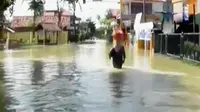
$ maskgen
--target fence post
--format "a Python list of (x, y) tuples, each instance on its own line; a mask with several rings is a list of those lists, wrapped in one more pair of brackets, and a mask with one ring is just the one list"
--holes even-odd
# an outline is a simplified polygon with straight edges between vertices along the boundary
[(162, 55), (162, 39), (163, 35), (160, 35), (160, 52)]
[(184, 35), (183, 31), (180, 35), (180, 58), (183, 59), (184, 53)]
[(166, 34), (165, 37), (165, 54), (167, 54), (168, 48), (168, 34)]

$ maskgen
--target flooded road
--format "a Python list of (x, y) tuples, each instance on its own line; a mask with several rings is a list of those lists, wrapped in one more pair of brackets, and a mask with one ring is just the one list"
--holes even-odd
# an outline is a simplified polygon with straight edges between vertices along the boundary
[(2, 52), (0, 54), (1, 59), (0, 64), (0, 112), (200, 112), (200, 103), (198, 76), (200, 72), (199, 67), (192, 66), (170, 58), (158, 55), (150, 56), (144, 56), (143, 50), (136, 53), (133, 47), (127, 48), (127, 59), (122, 70), (113, 69), (110, 61), (108, 58), (108, 53), (111, 47), (102, 41), (95, 44), (85, 44), (77, 45), (73, 44), (57, 46), (41, 46), (19, 50), (13, 50)]

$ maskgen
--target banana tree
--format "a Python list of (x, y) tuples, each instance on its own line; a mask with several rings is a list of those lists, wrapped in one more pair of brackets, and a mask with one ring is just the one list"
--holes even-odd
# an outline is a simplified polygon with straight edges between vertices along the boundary
[(36, 18), (42, 15), (44, 11), (44, 7), (45, 1), (43, 0), (31, 0), (29, 3), (29, 10), (32, 10), (33, 12), (33, 26), (32, 24), (33, 30), (32, 29), (33, 33), (33, 38), (35, 38), (35, 30), (36, 22)]

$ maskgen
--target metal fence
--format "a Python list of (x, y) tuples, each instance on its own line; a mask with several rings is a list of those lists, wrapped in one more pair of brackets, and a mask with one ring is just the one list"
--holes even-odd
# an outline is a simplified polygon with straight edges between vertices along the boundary
[(199, 41), (200, 33), (173, 33), (169, 34), (156, 34), (155, 37), (155, 44), (154, 48), (156, 53), (160, 53), (164, 54), (171, 55), (178, 57), (182, 59), (184, 58), (195, 61), (199, 61), (200, 63), (200, 45)]

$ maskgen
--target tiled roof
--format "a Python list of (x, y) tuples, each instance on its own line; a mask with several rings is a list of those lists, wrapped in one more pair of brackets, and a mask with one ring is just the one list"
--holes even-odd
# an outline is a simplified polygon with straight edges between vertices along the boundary
[(58, 26), (57, 24), (51, 23), (43, 23), (39, 24), (36, 28), (36, 30), (40, 30), (43, 29), (47, 31), (61, 31), (61, 30)]
[[(13, 20), (11, 24), (11, 26), (12, 28), (17, 27), (27, 27), (32, 25), (33, 23), (33, 17), (31, 16), (15, 16), (14, 15)], [(40, 22), (41, 20), (41, 19), (39, 16), (36, 20), (36, 24)]]
[(16, 32), (30, 32), (34, 29), (31, 27), (15, 27), (14, 30)]
[[(33, 16), (14, 16), (11, 25), (12, 28), (19, 27), (30, 27), (33, 23)], [(43, 23), (56, 23), (57, 25), (58, 21), (58, 18), (56, 14), (54, 12), (56, 11), (52, 11), (52, 10), (51, 11), (47, 11), (43, 14), (45, 15), (41, 17), (38, 17), (36, 20), (36, 24), (38, 24), (42, 22)], [(61, 18), (61, 27), (68, 26), (70, 25), (70, 15), (71, 13), (65, 10), (64, 11)]]

